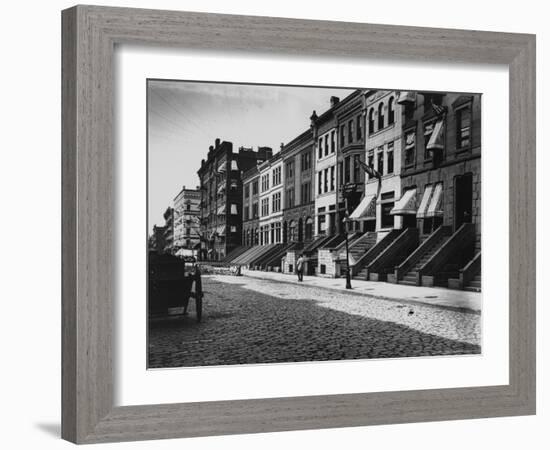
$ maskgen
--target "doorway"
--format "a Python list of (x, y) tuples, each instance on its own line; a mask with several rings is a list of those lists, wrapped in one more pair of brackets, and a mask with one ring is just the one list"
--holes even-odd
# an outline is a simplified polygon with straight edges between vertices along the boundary
[(455, 232), (463, 223), (472, 223), (472, 174), (468, 173), (455, 178)]

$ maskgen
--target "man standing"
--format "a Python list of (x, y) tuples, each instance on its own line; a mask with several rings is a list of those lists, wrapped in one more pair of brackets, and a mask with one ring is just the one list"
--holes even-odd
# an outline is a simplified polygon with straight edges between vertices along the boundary
[(301, 253), (297, 261), (296, 268), (298, 277), (298, 281), (303, 281), (304, 260), (303, 253), (302, 255)]

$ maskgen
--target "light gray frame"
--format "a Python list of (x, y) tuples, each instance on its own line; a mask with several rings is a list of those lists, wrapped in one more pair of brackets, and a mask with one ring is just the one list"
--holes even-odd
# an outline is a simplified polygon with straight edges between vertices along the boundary
[[(63, 236), (62, 257), (62, 438), (78, 443), (84, 443), (294, 430), (531, 414), (535, 414), (535, 39), (534, 35), (320, 21), (88, 6), (76, 6), (62, 12), (62, 175)], [(354, 58), (373, 57), (441, 62), (458, 62), (508, 65), (510, 79), (510, 342), (510, 384), (499, 386), (231, 401), (114, 407), (112, 362), (114, 271), (113, 254), (113, 50), (117, 43), (134, 43), (198, 49)]]

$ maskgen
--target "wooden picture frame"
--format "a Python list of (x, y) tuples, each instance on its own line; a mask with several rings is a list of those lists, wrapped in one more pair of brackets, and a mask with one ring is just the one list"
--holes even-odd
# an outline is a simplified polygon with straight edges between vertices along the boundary
[[(535, 414), (535, 39), (534, 35), (397, 26), (89, 6), (76, 6), (62, 12), (62, 184), (63, 227), (62, 264), (62, 437), (76, 443), (87, 443), (342, 427), (381, 424)], [(113, 407), (113, 336), (114, 266), (112, 254), (113, 232), (113, 151), (113, 54), (115, 45), (128, 43), (200, 49), (251, 51), (272, 54), (305, 54), (335, 58), (350, 57), (377, 57), (423, 61), (504, 64), (509, 67), (510, 97), (510, 182), (509, 385), (495, 386), (227, 401)]]

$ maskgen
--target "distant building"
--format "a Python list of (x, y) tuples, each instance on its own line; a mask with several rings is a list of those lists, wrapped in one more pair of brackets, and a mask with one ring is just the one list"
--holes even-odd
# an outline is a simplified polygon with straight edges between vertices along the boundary
[(202, 160), (198, 173), (200, 181), (201, 199), (200, 205), (201, 231), (203, 238), (201, 246), (201, 258), (211, 260), (221, 260), (233, 249), (241, 244), (242, 228), (242, 186), (241, 173), (272, 157), (272, 149), (267, 147), (261, 147), (256, 151), (241, 147), (237, 153), (233, 153), (233, 143), (216, 139), (215, 146), (210, 146), (207, 158)]
[(200, 248), (201, 235), (200, 224), (200, 210), (201, 194), (199, 189), (187, 189), (184, 185), (182, 189), (174, 199), (174, 223), (173, 242), (174, 254), (183, 254), (187, 251), (198, 249)]
[(168, 207), (164, 213), (163, 216), (165, 220), (164, 230), (164, 253), (173, 253), (174, 229), (174, 210), (172, 207)]
[(159, 253), (164, 253), (165, 245), (165, 227), (154, 225), (152, 233), (149, 238), (149, 251), (153, 251)]
[(283, 165), (280, 151), (267, 161), (262, 163), (258, 167), (260, 185), (259, 200), (260, 209), (259, 222), (260, 244), (264, 245), (282, 243), (283, 241), (282, 229), (283, 207)]

